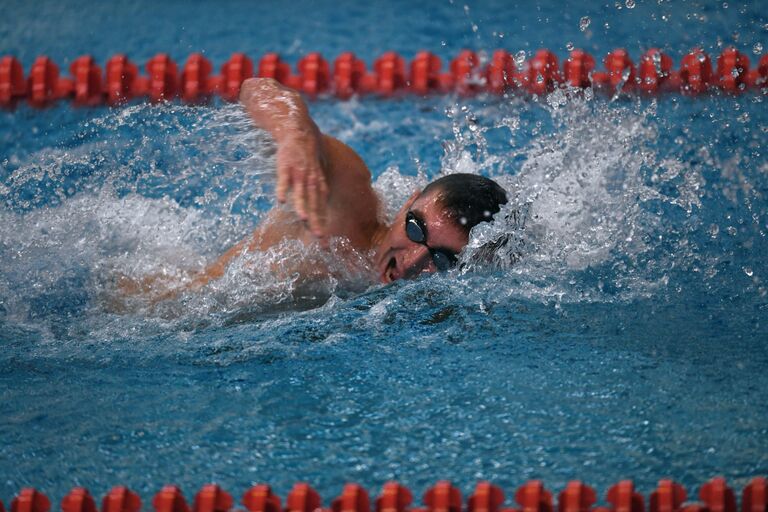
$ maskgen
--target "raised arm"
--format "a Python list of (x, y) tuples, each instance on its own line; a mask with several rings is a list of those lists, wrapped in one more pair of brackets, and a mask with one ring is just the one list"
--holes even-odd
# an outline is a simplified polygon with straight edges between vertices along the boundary
[(300, 219), (308, 223), (310, 229), (314, 235), (321, 238), (326, 235), (326, 215), (329, 190), (326, 169), (325, 145), (321, 132), (310, 116), (307, 107), (298, 92), (283, 86), (275, 80), (267, 78), (253, 78), (245, 81), (241, 87), (240, 100), (256, 124), (270, 133), (277, 143), (277, 177), (276, 194), (279, 202), (285, 202), (291, 190), (293, 206)]

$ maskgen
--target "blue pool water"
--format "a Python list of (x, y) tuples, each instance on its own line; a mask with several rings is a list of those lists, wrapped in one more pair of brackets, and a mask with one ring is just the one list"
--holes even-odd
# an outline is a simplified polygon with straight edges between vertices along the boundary
[[(481, 172), (499, 180), (527, 215), (524, 228), (501, 223), (475, 231), (464, 261), (471, 262), (473, 247), (502, 232), (512, 233), (524, 256), (515, 266), (488, 265), (384, 287), (370, 284), (365, 264), (310, 285), (280, 280), (260, 269), (297, 257), (335, 260), (333, 255), (295, 246), (237, 261), (222, 280), (199, 292), (153, 306), (118, 294), (116, 275), (138, 277), (160, 272), (177, 277), (210, 261), (253, 228), (272, 203), (273, 148), (236, 106), (133, 105), (120, 109), (74, 109), (64, 103), (40, 112), (24, 106), (0, 116), (0, 499), (7, 502), (21, 487), (31, 485), (58, 499), (77, 484), (99, 495), (120, 482), (148, 497), (164, 483), (179, 483), (188, 493), (211, 480), (238, 494), (254, 482), (268, 482), (283, 496), (294, 481), (307, 480), (328, 499), (348, 480), (374, 489), (395, 478), (420, 493), (440, 477), (450, 479), (466, 492), (482, 478), (512, 490), (529, 478), (542, 478), (552, 490), (577, 477), (602, 490), (628, 476), (646, 493), (663, 477), (673, 477), (693, 491), (715, 474), (737, 486), (768, 471), (768, 169), (766, 96), (754, 92), (737, 97), (634, 99), (556, 94), (545, 99), (487, 97), (319, 100), (309, 107), (321, 128), (347, 142), (365, 159), (390, 213), (419, 185), (445, 171)], [(621, 45), (635, 57), (657, 45), (676, 59), (696, 44), (716, 56), (722, 45), (735, 44), (755, 62), (768, 40), (768, 17), (759, 2), (596, 2), (563, 8), (560, 2), (427, 2), (423, 3), (293, 2), (152, 3), (145, 0), (127, 3), (12, 2), (0, 22), (0, 52), (17, 55), (27, 70), (37, 54), (49, 54), (62, 68), (83, 52), (102, 62), (121, 51), (140, 64), (160, 50), (182, 63), (190, 52), (203, 50), (218, 67), (235, 50), (256, 57), (277, 50), (292, 63), (311, 50), (332, 58), (350, 48), (368, 62), (389, 49), (410, 56), (427, 48), (447, 60), (463, 48), (532, 52), (545, 45), (564, 58), (569, 43), (600, 56)]]

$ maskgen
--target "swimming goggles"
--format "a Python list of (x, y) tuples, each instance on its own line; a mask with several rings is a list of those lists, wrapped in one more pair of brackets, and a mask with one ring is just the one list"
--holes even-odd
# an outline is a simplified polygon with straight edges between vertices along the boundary
[(440, 271), (445, 271), (453, 267), (458, 261), (456, 255), (452, 253), (430, 247), (426, 242), (426, 225), (410, 211), (406, 214), (405, 227), (406, 235), (410, 241), (423, 245), (429, 250), (431, 257), (436, 267)]

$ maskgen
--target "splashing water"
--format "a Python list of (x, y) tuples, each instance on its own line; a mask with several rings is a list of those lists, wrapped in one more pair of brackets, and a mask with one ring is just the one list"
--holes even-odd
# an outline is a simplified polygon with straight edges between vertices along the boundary
[[(6, 208), (0, 215), (3, 260), (7, 262), (0, 278), (4, 322), (41, 330), (54, 337), (87, 334), (111, 338), (125, 321), (148, 333), (249, 320), (280, 311), (316, 307), (332, 297), (350, 297), (373, 285), (366, 255), (356, 255), (351, 265), (342, 264), (343, 241), (336, 240), (330, 252), (289, 242), (264, 253), (242, 254), (228, 269), (225, 276), (199, 291), (178, 293), (175, 299), (156, 302), (140, 296), (125, 296), (118, 283), (125, 278), (139, 281), (153, 275), (171, 289), (179, 289), (192, 275), (250, 232), (270, 207), (274, 176), (274, 147), (268, 137), (254, 128), (239, 107), (207, 108), (138, 106), (103, 114), (85, 123), (63, 147), (47, 147), (6, 160), (2, 193)], [(477, 225), (461, 258), (461, 274), (474, 279), (479, 295), (573, 302), (631, 300), (666, 292), (672, 268), (686, 269), (701, 258), (689, 235), (703, 228), (699, 212), (707, 183), (702, 169), (714, 166), (705, 146), (689, 161), (659, 146), (659, 106), (655, 103), (608, 104), (582, 92), (556, 91), (539, 104), (521, 101), (449, 103), (428, 113), (424, 136), (407, 147), (412, 155), (442, 139), (441, 173), (464, 172), (483, 173), (499, 181), (511, 198), (492, 224)], [(386, 214), (390, 219), (413, 190), (426, 185), (435, 153), (425, 158), (415, 157), (416, 175), (400, 171), (400, 163), (388, 164), (375, 178), (374, 186), (383, 199)], [(330, 120), (346, 127), (339, 135), (354, 145), (354, 138), (390, 137), (404, 126), (372, 118), (362, 102), (341, 106)], [(310, 279), (300, 279), (290, 265), (300, 259), (327, 270)], [(711, 261), (705, 275), (715, 276), (717, 261)]]

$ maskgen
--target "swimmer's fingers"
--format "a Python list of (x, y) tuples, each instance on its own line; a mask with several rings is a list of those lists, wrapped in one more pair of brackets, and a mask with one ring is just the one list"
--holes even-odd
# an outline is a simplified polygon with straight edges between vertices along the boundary
[(321, 239), (322, 244), (326, 234), (325, 229), (326, 217), (325, 219), (326, 208), (325, 199), (327, 187), (322, 172), (315, 172), (308, 175), (307, 184), (307, 200), (309, 223), (310, 229), (315, 236)]
[(288, 166), (282, 165), (278, 161), (277, 174), (276, 194), (278, 202), (283, 203), (286, 201), (286, 197), (290, 186), (292, 174), (291, 170)]
[(293, 185), (293, 196), (292, 194), (294, 209), (300, 219), (306, 221), (308, 217), (306, 207), (306, 183), (305, 181), (306, 173), (302, 171), (303, 172), (294, 172), (294, 177), (292, 181)]

